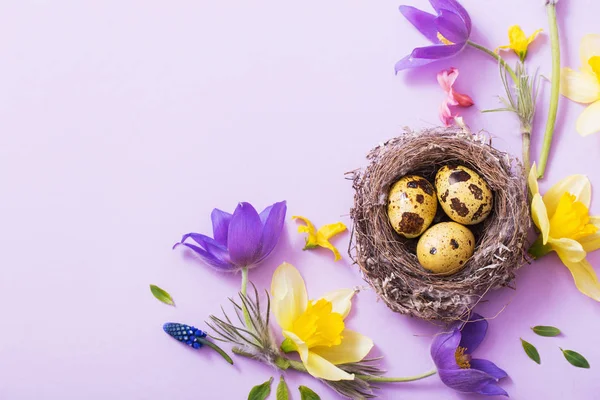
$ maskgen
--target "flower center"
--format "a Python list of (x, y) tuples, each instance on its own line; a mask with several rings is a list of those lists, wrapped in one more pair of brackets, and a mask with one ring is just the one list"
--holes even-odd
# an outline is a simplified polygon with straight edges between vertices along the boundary
[(308, 348), (319, 346), (329, 346), (340, 345), (342, 338), (342, 332), (345, 327), (342, 315), (332, 311), (332, 303), (324, 299), (321, 299), (316, 302), (312, 301), (308, 304), (307, 308), (303, 314), (293, 323), (292, 330), (299, 338), (307, 344)]
[(550, 220), (550, 236), (556, 238), (568, 238), (577, 240), (596, 233), (598, 228), (589, 222), (590, 218), (588, 209), (581, 201), (576, 201), (576, 196), (566, 192), (560, 199), (555, 213)]
[(455, 358), (457, 363), (460, 368), (464, 369), (468, 369), (472, 366), (470, 366), (471, 357), (469, 354), (465, 354), (466, 350), (468, 350), (464, 347), (459, 346), (456, 351), (455, 354)]
[(592, 56), (588, 61), (588, 63), (592, 69), (596, 76), (599, 81), (600, 81), (600, 56)]
[(447, 45), (452, 45), (456, 43), (452, 42), (446, 38), (440, 33), (438, 31), (437, 36), (437, 37), (441, 43)]

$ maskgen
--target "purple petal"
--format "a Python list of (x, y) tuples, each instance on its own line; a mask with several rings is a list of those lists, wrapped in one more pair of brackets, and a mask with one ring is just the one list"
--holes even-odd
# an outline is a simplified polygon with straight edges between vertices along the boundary
[(479, 370), (485, 372), (493, 377), (497, 380), (503, 379), (509, 375), (505, 371), (498, 367), (492, 362), (487, 360), (481, 359), (471, 359), (470, 364), (471, 368)]
[(231, 264), (229, 255), (226, 247), (222, 245), (213, 239), (205, 235), (196, 233), (188, 233), (182, 237), (181, 243), (183, 244), (189, 237), (199, 245), (208, 253), (216, 259), (222, 262), (227, 264)]
[(431, 352), (431, 356), (437, 368), (441, 369), (458, 368), (455, 356), (456, 350), (461, 340), (461, 333), (457, 328), (450, 332), (438, 334), (433, 340), (430, 351)]
[(396, 73), (402, 70), (418, 67), (428, 64), (437, 60), (447, 58), (453, 56), (459, 52), (464, 48), (465, 43), (458, 43), (453, 45), (436, 45), (418, 48), (415, 48), (412, 53), (396, 63), (395, 68)]
[(495, 384), (496, 380), (491, 376), (484, 372), (474, 369), (462, 369), (458, 368), (456, 369), (439, 369), (438, 371), (440, 378), (444, 384), (453, 389), (462, 392), (473, 393), (471, 392), (479, 393), (491, 384)]
[(221, 210), (215, 208), (211, 213), (211, 217), (213, 228), (213, 236), (215, 240), (223, 246), (227, 246), (227, 240), (228, 230), (232, 215), (228, 213)]
[(228, 235), (228, 244), (229, 254), (232, 262), (239, 266), (246, 267), (255, 263), (258, 258), (260, 250), (260, 242), (262, 234), (262, 224), (259, 215), (252, 205), (244, 202), (239, 204), (234, 212), (229, 226)]
[(463, 20), (469, 34), (470, 35), (472, 28), (472, 22), (468, 13), (457, 0), (429, 0), (431, 5), (436, 11), (439, 16), (442, 10), (447, 10), (452, 12), (460, 16)]
[(263, 225), (261, 244), (262, 244), (260, 256), (257, 262), (261, 261), (269, 255), (273, 250), (278, 242), (281, 235), (284, 224), (287, 209), (286, 202), (282, 201), (274, 204), (266, 209), (265, 210), (269, 209), (269, 213), (267, 218)]
[(484, 395), (492, 396), (496, 396), (500, 395), (504, 396), (509, 397), (508, 393), (503, 389), (495, 383), (490, 383), (477, 392)]
[(437, 35), (438, 31), (435, 22), (436, 16), (423, 11), (411, 6), (402, 5), (399, 8), (403, 16), (420, 32), (433, 43), (439, 43)]
[(266, 207), (259, 215), (261, 222), (262, 225), (264, 226), (272, 210), (274, 205), (269, 205), (271, 206)]
[(233, 264), (226, 263), (216, 258), (205, 250), (195, 245), (187, 243), (177, 243), (174, 248), (180, 245), (186, 246), (192, 250), (205, 262), (211, 266), (221, 271), (227, 272), (231, 272), (237, 269)]
[(397, 73), (403, 70), (423, 66), (436, 61), (432, 59), (417, 59), (413, 58), (412, 54), (405, 57), (399, 61), (395, 65), (395, 72)]
[(484, 339), (487, 331), (488, 326), (488, 322), (479, 314), (473, 313), (467, 322), (462, 329), (462, 338), (460, 344), (461, 347), (465, 347), (468, 354), (472, 353), (481, 343)]
[[(436, 30), (444, 37), (448, 40), (454, 43), (466, 42), (469, 37), (469, 33), (462, 18), (459, 15), (447, 10), (441, 10), (439, 17), (435, 21)], [(435, 43), (440, 43), (438, 39)]]

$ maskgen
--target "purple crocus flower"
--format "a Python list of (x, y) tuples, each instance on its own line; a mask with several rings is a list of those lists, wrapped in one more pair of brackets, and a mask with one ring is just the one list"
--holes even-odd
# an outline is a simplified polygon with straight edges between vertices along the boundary
[(500, 379), (507, 377), (507, 373), (488, 360), (472, 358), (471, 354), (480, 344), (486, 335), (488, 324), (482, 316), (473, 313), (466, 324), (458, 323), (451, 326), (449, 330), (436, 336), (431, 347), (431, 355), (438, 370), (438, 374), (445, 385), (460, 392), (477, 393), (485, 395), (500, 395), (509, 396), (497, 383)]
[[(275, 248), (283, 229), (287, 207), (286, 202), (282, 201), (274, 204), (266, 208), (259, 214), (251, 204), (246, 202), (239, 203), (233, 214), (228, 213), (218, 209), (214, 209), (211, 214), (214, 238), (198, 233), (190, 233), (183, 235), (181, 242), (175, 244), (173, 248), (182, 245), (188, 247), (201, 257), (206, 263), (220, 271), (231, 272), (256, 265), (266, 258)], [(185, 242), (188, 238), (194, 241), (197, 245)]]
[(430, 14), (411, 6), (401, 5), (400, 11), (425, 37), (431, 41), (433, 45), (414, 49), (411, 54), (399, 61), (395, 66), (396, 73), (402, 70), (425, 65), (434, 61), (451, 57), (460, 52), (466, 45), (471, 34), (472, 24), (468, 12), (455, 0), (429, 0), (437, 15)]

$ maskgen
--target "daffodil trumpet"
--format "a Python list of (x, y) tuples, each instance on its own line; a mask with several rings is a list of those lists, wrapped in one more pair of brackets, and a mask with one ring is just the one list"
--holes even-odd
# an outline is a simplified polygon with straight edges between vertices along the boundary
[(531, 210), (532, 218), (541, 234), (529, 250), (530, 254), (537, 259), (554, 251), (573, 276), (574, 282), (579, 291), (595, 300), (600, 302), (600, 283), (596, 274), (590, 263), (586, 259), (587, 253), (600, 248), (600, 216), (589, 216), (589, 210), (591, 195), (591, 185), (587, 177), (580, 175), (570, 176), (560, 181), (550, 188), (544, 195), (540, 195), (537, 180), (537, 169), (534, 163), (529, 176), (529, 185), (532, 196)]

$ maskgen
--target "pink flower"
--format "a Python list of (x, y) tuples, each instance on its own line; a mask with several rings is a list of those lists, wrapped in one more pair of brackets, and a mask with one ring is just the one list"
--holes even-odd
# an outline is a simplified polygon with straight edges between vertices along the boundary
[(449, 126), (453, 124), (455, 118), (459, 115), (451, 110), (450, 106), (469, 107), (473, 105), (474, 103), (470, 96), (456, 92), (453, 88), (455, 82), (459, 74), (458, 68), (451, 68), (447, 70), (440, 71), (437, 76), (438, 82), (447, 95), (441, 105), (439, 114), (441, 120), (445, 126)]

